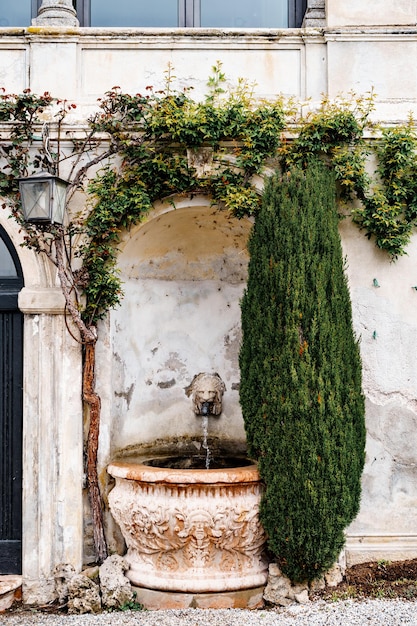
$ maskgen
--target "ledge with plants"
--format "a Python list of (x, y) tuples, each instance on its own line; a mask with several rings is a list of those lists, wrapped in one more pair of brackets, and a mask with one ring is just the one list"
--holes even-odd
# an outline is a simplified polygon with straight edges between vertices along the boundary
[[(90, 432), (88, 440), (88, 480), (98, 562), (107, 556), (102, 517), (97, 468), (100, 401), (94, 390), (95, 347), (97, 339), (97, 324), (121, 300), (122, 290), (117, 268), (118, 243), (123, 232), (142, 220), (157, 199), (169, 201), (174, 195), (200, 192), (211, 196), (213, 203), (237, 217), (258, 216), (263, 196), (254, 182), (276, 171), (284, 178), (295, 168), (306, 172), (320, 160), (333, 173), (339, 200), (365, 234), (393, 260), (404, 253), (417, 219), (417, 182), (415, 159), (417, 140), (413, 120), (393, 128), (377, 128), (370, 121), (374, 95), (329, 101), (326, 97), (315, 110), (304, 116), (298, 114), (302, 108), (281, 98), (271, 101), (257, 101), (251, 86), (243, 80), (230, 90), (220, 63), (216, 63), (209, 78), (207, 96), (201, 101), (194, 100), (190, 89), (176, 90), (172, 67), (166, 71), (165, 88), (159, 93), (148, 87), (143, 94), (129, 95), (115, 87), (99, 101), (97, 111), (90, 119), (84, 136), (71, 136), (68, 119), (76, 105), (55, 99), (49, 93), (39, 96), (29, 93), (0, 95), (1, 156), (0, 189), (6, 210), (11, 211), (25, 231), (25, 245), (50, 259), (57, 267), (68, 311), (77, 327), (84, 350), (83, 396), (90, 413)], [(39, 227), (23, 223), (20, 212), (17, 179), (42, 169), (58, 175), (65, 165), (69, 175), (68, 203), (77, 192), (85, 199), (85, 209), (63, 227)], [(187, 153), (208, 147), (212, 153), (212, 166), (202, 174), (190, 164)], [(375, 176), (366, 171), (372, 153), (378, 161)]]

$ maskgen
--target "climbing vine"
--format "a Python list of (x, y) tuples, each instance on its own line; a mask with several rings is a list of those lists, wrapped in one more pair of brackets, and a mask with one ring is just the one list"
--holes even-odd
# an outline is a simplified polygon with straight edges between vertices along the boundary
[[(375, 98), (373, 94), (332, 100), (324, 98), (320, 105), (305, 116), (305, 106), (279, 98), (272, 100), (256, 100), (252, 85), (241, 79), (234, 88), (229, 88), (220, 62), (212, 68), (206, 96), (202, 100), (193, 99), (191, 89), (177, 89), (171, 66), (167, 69), (164, 88), (159, 92), (149, 85), (143, 94), (128, 95), (115, 86), (100, 100), (97, 112), (89, 119), (85, 136), (72, 135), (65, 122), (76, 105), (55, 99), (48, 93), (38, 96), (26, 90), (22, 95), (0, 93), (0, 160), (0, 193), (5, 199), (3, 207), (12, 212), (25, 232), (24, 244), (49, 258), (57, 267), (67, 307), (85, 345), (84, 372), (84, 399), (90, 406), (96, 425), (99, 421), (100, 402), (94, 392), (94, 347), (97, 339), (96, 324), (121, 300), (122, 290), (117, 268), (118, 246), (122, 233), (143, 219), (157, 199), (172, 203), (175, 195), (201, 193), (212, 196), (213, 203), (230, 212), (237, 218), (257, 215), (261, 204), (261, 178), (277, 169), (284, 173), (295, 167), (306, 169), (319, 158), (334, 171), (341, 205), (368, 237), (393, 260), (404, 254), (417, 220), (417, 137), (413, 120), (392, 128), (379, 128), (372, 123), (371, 116)], [(42, 170), (59, 175), (65, 164), (69, 181), (68, 200), (80, 193), (87, 206), (64, 226), (24, 225), (20, 211), (17, 178)], [(95, 468), (98, 440), (98, 426), (89, 446), (90, 485), (97, 510), (98, 482)], [(107, 551), (102, 535), (96, 539), (102, 561)], [(94, 526), (100, 526), (100, 510)], [(199, 166), (198, 159), (202, 153), (205, 157)]]
[[(66, 306), (66, 310), (74, 325), (70, 332), (74, 336), (74, 329), (78, 330), (79, 340), (83, 347), (83, 370), (82, 389), (83, 399), (88, 410), (89, 425), (86, 452), (86, 474), (93, 521), (93, 534), (97, 560), (100, 564), (107, 556), (107, 547), (104, 532), (102, 507), (97, 468), (97, 458), (100, 416), (100, 399), (95, 392), (95, 348), (97, 337), (95, 326), (85, 321), (82, 316), (80, 302), (81, 292), (86, 283), (86, 267), (74, 270), (72, 266), (73, 255), (72, 248), (73, 237), (81, 229), (71, 222), (68, 226), (57, 224), (26, 224), (21, 216), (18, 189), (18, 178), (42, 169), (58, 176), (60, 163), (68, 157), (61, 150), (60, 138), (62, 122), (75, 105), (53, 99), (48, 92), (39, 97), (27, 91), (20, 95), (1, 95), (0, 100), (0, 120), (6, 127), (5, 136), (0, 143), (0, 154), (4, 162), (0, 174), (0, 193), (8, 199), (2, 206), (10, 210), (25, 232), (24, 244), (36, 252), (47, 256), (56, 267)], [(74, 142), (70, 156), (72, 164), (71, 171), (73, 175), (69, 195), (81, 185), (89, 169), (111, 154), (105, 150), (98, 155), (89, 158), (89, 151), (98, 147), (97, 141), (93, 141), (90, 132), (83, 141)], [(53, 148), (49, 135), (49, 125), (44, 122), (52, 113), (57, 131), (57, 137)]]
[[(99, 101), (99, 111), (89, 119), (89, 130), (84, 140), (74, 139), (71, 154), (63, 156), (58, 139), (54, 144), (45, 138), (45, 110), (57, 128), (54, 136), (59, 137), (63, 122), (76, 105), (54, 99), (49, 93), (37, 96), (27, 91), (20, 95), (0, 94), (0, 122), (5, 126), (7, 134), (0, 147), (5, 166), (0, 172), (0, 190), (19, 221), (17, 178), (42, 168), (57, 174), (64, 159), (72, 159), (70, 194), (83, 187), (89, 200), (88, 210), (75, 218), (65, 230), (66, 237), (82, 234), (83, 244), (72, 252), (83, 260), (74, 280), (77, 288), (85, 293), (86, 303), (82, 315), (86, 325), (94, 325), (119, 302), (122, 291), (117, 269), (117, 246), (122, 232), (142, 220), (157, 199), (169, 200), (176, 194), (203, 192), (237, 217), (257, 214), (260, 204), (260, 194), (254, 183), (255, 178), (277, 168), (284, 172), (295, 165), (307, 168), (312, 159), (318, 156), (334, 170), (341, 202), (348, 206), (353, 219), (369, 238), (393, 259), (404, 254), (417, 220), (416, 132), (413, 120), (392, 128), (378, 128), (369, 120), (375, 98), (374, 94), (336, 99), (323, 98), (320, 105), (306, 115), (298, 114), (300, 108), (281, 98), (271, 101), (257, 101), (251, 85), (241, 79), (233, 89), (228, 88), (221, 64), (217, 63), (212, 70), (205, 99), (193, 100), (191, 88), (177, 90), (171, 66), (167, 69), (164, 88), (159, 92), (148, 86), (143, 94), (129, 95), (116, 86)], [(55, 232), (37, 227), (27, 227), (26, 244), (44, 253), (53, 239)], [(208, 163), (202, 172), (194, 167), (193, 158), (201, 148), (208, 152)], [(87, 177), (90, 165), (103, 165), (93, 181)], [(373, 157), (376, 163), (375, 173), (369, 169)]]
[[(276, 154), (285, 124), (284, 101), (256, 103), (248, 85), (240, 82), (236, 90), (227, 93), (223, 87), (225, 80), (219, 64), (213, 70), (206, 99), (200, 103), (192, 99), (188, 89), (181, 92), (173, 90), (172, 83), (174, 78), (168, 69), (165, 90), (156, 93), (150, 86), (146, 94), (126, 95), (116, 88), (108, 92), (100, 104), (101, 111), (90, 120), (91, 127), (96, 134), (106, 134), (113, 149), (122, 159), (122, 166), (110, 164), (89, 184), (89, 192), (94, 200), (93, 207), (84, 226), (89, 239), (82, 253), (91, 279), (86, 287), (87, 297), (86, 318), (96, 322), (118, 300), (120, 285), (116, 271), (117, 242), (122, 231), (143, 218), (157, 199), (170, 198), (176, 194), (201, 192), (211, 195), (213, 202), (224, 206), (238, 217), (257, 214), (261, 199), (253, 185), (253, 176), (261, 173), (268, 159)], [(209, 151), (210, 167), (200, 176), (190, 162), (190, 155), (196, 154), (201, 147)]]
[[(298, 126), (299, 131), (293, 142), (282, 149), (284, 169), (297, 164), (307, 166), (313, 156), (322, 156), (334, 170), (339, 187), (341, 201), (352, 203), (356, 199), (361, 204), (351, 209), (352, 218), (365, 233), (368, 238), (373, 238), (377, 247), (386, 251), (393, 260), (404, 254), (417, 219), (416, 204), (416, 158), (417, 140), (414, 122), (411, 117), (406, 124), (390, 128), (383, 128), (373, 125), (369, 118), (375, 100), (372, 92), (368, 97), (345, 100), (337, 102), (324, 99), (321, 108), (312, 114), (304, 124)], [(366, 169), (372, 152), (376, 160), (376, 170), (372, 174)], [(371, 142), (368, 137), (374, 133), (374, 137)]]
[(410, 118), (407, 125), (382, 130), (381, 140), (376, 143), (377, 169), (377, 182), (371, 185), (371, 193), (366, 189), (359, 188), (357, 194), (361, 201), (362, 205), (353, 211), (354, 219), (362, 228), (366, 229), (366, 236), (375, 238), (377, 246), (385, 250), (394, 258), (404, 254), (417, 220), (417, 175), (416, 156), (417, 138), (413, 122)]
[[(260, 195), (254, 185), (254, 177), (277, 167), (284, 171), (296, 165), (306, 168), (313, 158), (320, 157), (334, 170), (341, 203), (348, 207), (355, 223), (393, 259), (404, 254), (416, 221), (416, 157), (417, 139), (412, 119), (405, 125), (387, 129), (375, 126), (370, 118), (375, 98), (373, 92), (361, 98), (351, 93), (348, 98), (332, 100), (324, 98), (319, 107), (304, 118), (296, 114), (294, 105), (283, 100), (256, 102), (249, 85), (242, 80), (232, 92), (225, 89), (226, 78), (217, 64), (209, 81), (209, 93), (202, 102), (195, 102), (187, 90), (180, 92), (173, 90), (173, 74), (168, 70), (165, 90), (156, 93), (149, 87), (147, 95), (130, 96), (114, 88), (101, 102), (101, 111), (91, 122), (96, 132), (105, 132), (123, 160), (121, 168), (109, 167), (90, 184), (89, 191), (96, 202), (86, 223), (91, 242), (85, 251), (88, 266), (96, 271), (89, 285), (87, 315), (96, 320), (107, 308), (96, 308), (97, 287), (110, 307), (118, 301), (120, 285), (115, 271), (118, 239), (120, 232), (143, 217), (156, 199), (168, 198), (175, 194), (201, 191), (210, 195), (216, 203), (240, 217), (257, 214), (260, 204)], [(213, 163), (202, 176), (187, 161), (187, 153), (203, 147), (212, 149)], [(368, 171), (372, 155), (377, 159), (376, 172)], [(108, 232), (108, 237), (96, 236), (101, 229)]]

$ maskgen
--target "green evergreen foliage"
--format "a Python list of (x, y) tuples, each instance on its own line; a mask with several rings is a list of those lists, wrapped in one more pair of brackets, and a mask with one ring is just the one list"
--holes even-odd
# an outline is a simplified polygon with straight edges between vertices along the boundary
[[(18, 179), (42, 170), (59, 175), (61, 163), (69, 164), (67, 201), (70, 207), (74, 193), (86, 192), (85, 209), (74, 215), (65, 229), (65, 237), (82, 267), (76, 271), (76, 287), (87, 303), (80, 310), (84, 323), (94, 326), (119, 304), (123, 293), (116, 262), (121, 234), (144, 219), (156, 200), (173, 204), (177, 195), (203, 193), (212, 198), (213, 203), (238, 218), (258, 215), (261, 203), (260, 184), (266, 170), (277, 164), (285, 173), (295, 166), (304, 167), (311, 161), (319, 158), (333, 168), (343, 209), (376, 245), (387, 252), (393, 260), (406, 253), (406, 247), (417, 224), (417, 135), (413, 118), (403, 125), (378, 130), (370, 118), (375, 99), (373, 91), (363, 97), (353, 94), (335, 99), (324, 96), (320, 104), (307, 112), (303, 104), (280, 96), (271, 101), (255, 98), (254, 87), (243, 78), (230, 88), (220, 62), (216, 61), (208, 80), (208, 92), (202, 100), (191, 98), (191, 87), (176, 89), (172, 66), (168, 63), (164, 89), (155, 91), (149, 84), (145, 95), (124, 93), (116, 86), (99, 99), (99, 109), (88, 120), (85, 137), (66, 126), (66, 117), (77, 105), (54, 97), (48, 93), (38, 96), (25, 89), (22, 94), (0, 93), (0, 123), (8, 127), (9, 137), (1, 149), (0, 191), (3, 198), (2, 207), (10, 211), (25, 231), (23, 244), (39, 253), (49, 254), (51, 241), (62, 234), (62, 227), (24, 223), (21, 212)], [(195, 167), (189, 156), (201, 147), (212, 151), (204, 172)], [(368, 172), (370, 153), (377, 157), (376, 177)], [(379, 134), (377, 140), (370, 139), (370, 132)], [(62, 147), (72, 143), (71, 153)], [(88, 174), (96, 170), (92, 180)], [(353, 208), (352, 200), (360, 201)]]
[(276, 174), (267, 181), (261, 210), (256, 220), (249, 243), (250, 262), (247, 288), (241, 304), (243, 337), (240, 355), (241, 380), (240, 397), (247, 435), (250, 455), (259, 460), (259, 470), (265, 485), (260, 514), (269, 542), (269, 546), (283, 572), (294, 582), (316, 579), (332, 566), (344, 544), (344, 529), (355, 517), (359, 508), (365, 441), (364, 400), (361, 389), (361, 364), (358, 345), (352, 329), (351, 305), (338, 229), (334, 174), (318, 162), (312, 162), (305, 171), (295, 168), (283, 175)]

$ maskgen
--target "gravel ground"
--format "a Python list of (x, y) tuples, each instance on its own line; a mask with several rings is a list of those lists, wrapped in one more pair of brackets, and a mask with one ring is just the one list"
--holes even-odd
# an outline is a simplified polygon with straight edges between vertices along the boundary
[(115, 626), (337, 626), (400, 626), (404, 625), (417, 626), (417, 602), (398, 600), (370, 600), (358, 601), (350, 600), (334, 602), (317, 601), (304, 605), (292, 605), (285, 609), (253, 610), (255, 611), (234, 609), (222, 610), (200, 609), (149, 611), (134, 611), (79, 615), (65, 615), (49, 614), (33, 611), (16, 611), (0, 615), (0, 624), (6, 626), (100, 626), (104, 625)]

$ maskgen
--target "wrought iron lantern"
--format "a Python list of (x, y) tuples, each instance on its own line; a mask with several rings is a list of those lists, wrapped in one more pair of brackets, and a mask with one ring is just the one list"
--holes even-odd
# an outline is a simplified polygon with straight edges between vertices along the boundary
[(26, 222), (37, 224), (57, 224), (62, 225), (64, 221), (66, 202), (66, 191), (68, 186), (68, 182), (58, 177), (46, 172), (41, 173), (19, 179), (19, 186), (23, 216)]

